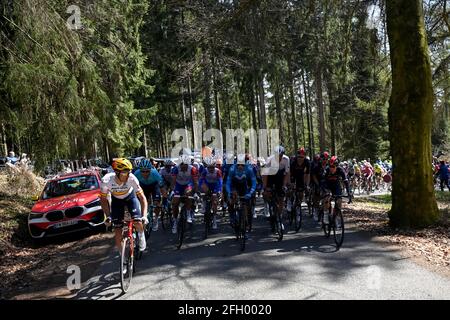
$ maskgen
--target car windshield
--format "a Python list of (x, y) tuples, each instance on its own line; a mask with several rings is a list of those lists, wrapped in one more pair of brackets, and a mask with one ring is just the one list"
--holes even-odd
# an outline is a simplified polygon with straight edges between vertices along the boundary
[(98, 182), (95, 176), (91, 175), (84, 175), (86, 176), (69, 177), (71, 178), (57, 180), (48, 182), (44, 190), (43, 195), (43, 199), (48, 199), (61, 196), (73, 194), (84, 191), (93, 190), (99, 188)]

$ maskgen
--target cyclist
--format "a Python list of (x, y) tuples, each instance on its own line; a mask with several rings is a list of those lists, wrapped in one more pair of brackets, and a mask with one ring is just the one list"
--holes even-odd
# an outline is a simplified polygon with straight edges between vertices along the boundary
[[(223, 180), (221, 171), (216, 166), (216, 160), (212, 157), (208, 157), (203, 159), (206, 167), (201, 174), (201, 177), (199, 183), (201, 190), (205, 193), (212, 192), (211, 199), (213, 215), (213, 229), (217, 229), (217, 221), (216, 219), (218, 196), (222, 189)], [(203, 211), (205, 207), (205, 204), (202, 205)]]
[(160, 187), (162, 186), (163, 182), (162, 178), (158, 171), (154, 167), (151, 161), (147, 159), (144, 159), (139, 162), (138, 168), (134, 174), (138, 180), (147, 200), (151, 197), (156, 207), (154, 211), (155, 213), (152, 230), (157, 232), (158, 228), (158, 220), (160, 213), (160, 208), (161, 194)]
[(320, 185), (322, 177), (327, 165), (329, 155), (328, 152), (323, 152), (323, 153), (315, 155), (314, 160), (311, 166), (311, 184), (314, 190), (313, 199), (313, 216), (316, 221), (318, 220), (318, 211), (320, 208), (320, 192), (321, 190)]
[[(186, 195), (187, 196), (193, 196), (193, 192), (197, 192), (198, 188), (198, 172), (196, 168), (190, 164), (192, 159), (187, 155), (181, 155), (179, 160), (180, 164), (174, 167), (172, 171), (172, 183), (171, 187), (174, 192), (174, 196), (172, 200), (172, 209), (174, 221), (172, 231), (173, 235), (177, 233), (177, 221), (179, 208), (180, 196)], [(187, 219), (188, 224), (193, 222), (193, 214), (191, 209), (192, 205), (191, 199), (186, 199)]]
[(372, 190), (372, 183), (374, 171), (372, 166), (369, 161), (364, 161), (363, 167), (362, 168), (363, 178), (366, 182), (367, 193), (369, 194)]
[(251, 218), (250, 201), (256, 190), (256, 177), (251, 167), (246, 162), (245, 154), (239, 154), (237, 157), (237, 163), (231, 166), (229, 170), (225, 186), (226, 192), (228, 195), (228, 206), (230, 217), (230, 224), (234, 227), (237, 222), (234, 210), (234, 205), (238, 196), (241, 197), (245, 197), (245, 202), (244, 204), (247, 208), (248, 218), (249, 216), (249, 222)]
[(161, 192), (163, 200), (163, 205), (167, 207), (168, 202), (169, 194), (172, 190), (171, 191), (172, 177), (172, 169), (174, 164), (172, 160), (168, 159), (164, 161), (164, 167), (163, 167), (159, 170), (159, 174), (160, 174), (163, 180), (163, 185), (161, 189)]
[(309, 191), (310, 177), (310, 171), (311, 165), (309, 159), (306, 158), (306, 153), (303, 147), (298, 150), (297, 155), (291, 165), (291, 175), (293, 178), (295, 185), (295, 190), (297, 197), (297, 202), (300, 207), (303, 200), (304, 193)]
[(380, 188), (381, 180), (382, 180), (382, 176), (384, 172), (384, 168), (381, 166), (380, 162), (377, 161), (374, 166), (375, 182), (375, 188), (378, 189)]
[[(222, 173), (223, 177), (223, 181), (226, 182), (227, 180), (228, 174), (231, 168), (236, 162), (234, 159), (234, 155), (231, 153), (227, 153), (223, 155)], [(222, 196), (223, 194), (222, 201), (222, 206), (223, 210), (227, 210), (228, 200), (228, 194), (226, 191), (226, 183), (224, 183), (223, 185)]]
[[(285, 200), (284, 198), (287, 190), (287, 186), (290, 181), (290, 161), (289, 157), (285, 155), (285, 149), (281, 146), (277, 146), (275, 149), (275, 155), (273, 155), (268, 158), (265, 170), (262, 175), (263, 179), (264, 196), (268, 202), (271, 197), (275, 194), (277, 198), (277, 205), (279, 212), (283, 211)], [(270, 218), (272, 232), (275, 232), (275, 227), (276, 217), (272, 215)], [(278, 161), (278, 168), (274, 167)]]
[[(119, 158), (113, 160), (112, 167), (115, 172), (106, 174), (102, 179), (100, 197), (102, 210), (108, 218), (107, 223), (111, 222), (115, 230), (115, 242), (120, 255), (122, 251), (121, 245), (122, 239), (122, 229), (126, 205), (136, 228), (139, 233), (139, 241), (140, 252), (145, 250), (146, 244), (142, 222), (142, 212), (147, 212), (147, 201), (136, 177), (131, 173), (132, 165), (130, 161), (124, 158)], [(111, 205), (109, 204), (108, 197), (111, 193)]]
[[(325, 208), (329, 208), (330, 204), (330, 196), (333, 195), (339, 196), (342, 195), (341, 181), (344, 184), (348, 195), (352, 198), (349, 182), (343, 170), (339, 165), (339, 161), (336, 156), (332, 156), (329, 162), (329, 166), (325, 170), (322, 177), (321, 182), (321, 197), (324, 198), (323, 206), (321, 208), (322, 214), (324, 209)], [(342, 199), (338, 198), (336, 202), (335, 206), (340, 209), (342, 205)], [(324, 216), (324, 223), (327, 224), (329, 223), (329, 216), (327, 211)]]

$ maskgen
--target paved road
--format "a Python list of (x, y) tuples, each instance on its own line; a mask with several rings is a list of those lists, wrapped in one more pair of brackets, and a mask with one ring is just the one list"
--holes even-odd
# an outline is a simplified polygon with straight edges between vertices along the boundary
[(290, 230), (281, 243), (269, 232), (268, 223), (263, 215), (259, 214), (254, 226), (254, 231), (247, 245), (245, 252), (241, 253), (238, 244), (233, 236), (225, 218), (221, 222), (219, 231), (206, 240), (202, 239), (201, 215), (197, 217), (197, 225), (187, 242), (179, 251), (175, 249), (175, 237), (161, 230), (151, 235), (150, 246), (137, 264), (132, 286), (127, 294), (121, 295), (117, 269), (119, 265), (118, 256), (111, 253), (111, 258), (101, 266), (98, 271), (75, 296), (76, 299), (234, 299), (345, 299), (450, 299), (450, 279), (431, 272), (402, 257), (400, 253), (390, 248), (387, 244), (374, 241), (369, 234), (349, 228), (346, 233), (343, 247), (337, 252), (332, 238), (326, 239), (316, 223), (309, 218), (305, 218), (304, 228), (297, 234)]

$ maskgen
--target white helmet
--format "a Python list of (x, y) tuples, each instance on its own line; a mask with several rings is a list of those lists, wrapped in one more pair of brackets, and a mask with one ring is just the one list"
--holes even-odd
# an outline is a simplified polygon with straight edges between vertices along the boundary
[(209, 167), (210, 166), (215, 166), (216, 164), (216, 160), (212, 157), (208, 157), (204, 158), (204, 161), (205, 165)]
[(179, 160), (180, 164), (191, 164), (191, 157), (187, 155), (184, 154), (180, 156)]
[(238, 154), (237, 157), (237, 164), (245, 164), (246, 162), (245, 158), (245, 154)]
[(282, 146), (280, 145), (275, 148), (275, 153), (278, 154), (284, 154), (285, 152), (285, 148)]

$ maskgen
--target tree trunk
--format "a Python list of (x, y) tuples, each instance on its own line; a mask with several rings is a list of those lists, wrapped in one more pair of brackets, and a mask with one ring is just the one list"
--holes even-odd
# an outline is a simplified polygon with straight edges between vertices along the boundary
[(393, 162), (393, 175), (392, 208), (389, 214), (391, 227), (425, 227), (435, 222), (439, 216), (434, 190), (431, 166), (432, 153), (431, 146), (431, 136), (433, 105), (433, 93), (431, 71), (421, 0), (390, 0), (386, 2), (387, 25), (390, 49), (392, 72), (392, 90), (389, 109), (390, 143)]
[(2, 137), (1, 142), (2, 146), (1, 150), (3, 155), (7, 156), (8, 154), (6, 139), (6, 133), (4, 123), (2, 123)]
[(252, 128), (256, 130), (258, 128), (258, 124), (256, 118), (256, 114), (255, 110), (256, 106), (255, 105), (255, 101), (254, 88), (252, 84), (251, 83), (249, 87), (250, 91), (250, 104), (252, 120)]
[(191, 80), (189, 76), (188, 79), (188, 99), (190, 111), (191, 129), (191, 145), (193, 149), (195, 145), (195, 131), (194, 120), (195, 122), (194, 115), (194, 108), (192, 98), (191, 84)]
[(325, 134), (324, 111), (323, 101), (322, 82), (322, 72), (321, 68), (320, 63), (317, 63), (316, 68), (315, 80), (316, 88), (316, 96), (318, 109), (319, 129), (319, 145), (320, 151), (324, 151), (325, 149)]
[(283, 135), (283, 125), (282, 118), (281, 113), (282, 115), (281, 108), (280, 89), (279, 82), (278, 78), (276, 78), (275, 83), (275, 96), (274, 94), (275, 102), (276, 112), (278, 124), (278, 127), (280, 135), (280, 142), (284, 144), (285, 146), (287, 143), (286, 139), (288, 138)]
[(258, 92), (259, 92), (257, 81), (255, 76), (254, 81), (255, 94), (256, 108), (257, 116), (258, 126), (254, 128), (257, 129), (261, 128), (261, 116), (260, 109), (259, 96)]
[(290, 143), (288, 144), (292, 144), (292, 134), (290, 118), (290, 114), (289, 110), (290, 106), (289, 99), (286, 86), (285, 88), (284, 86), (283, 94), (284, 102), (284, 111), (287, 127), (287, 137), (289, 138), (285, 139)]
[(220, 108), (219, 99), (217, 79), (217, 68), (216, 61), (215, 57), (212, 57), (213, 69), (213, 86), (214, 94), (215, 110), (215, 114), (216, 128), (220, 131), (222, 131), (222, 125), (220, 115)]
[(329, 115), (330, 129), (331, 151), (332, 155), (336, 155), (336, 109), (335, 107), (336, 103), (335, 98), (336, 100), (336, 93), (337, 91), (332, 81), (331, 75), (328, 71), (327, 73), (326, 71), (325, 76), (328, 93), (329, 107), (330, 112)]
[(264, 81), (264, 76), (261, 72), (259, 80), (259, 102), (260, 106), (259, 110), (261, 115), (260, 118), (260, 128), (263, 129), (267, 129), (266, 115), (265, 100)]
[(206, 52), (203, 54), (204, 74), (204, 99), (203, 103), (205, 116), (205, 121), (206, 129), (210, 129), (211, 127), (211, 106), (210, 85), (211, 81), (210, 77), (210, 68), (209, 59)]
[(184, 129), (187, 129), (186, 113), (185, 102), (184, 89), (181, 88), (181, 85), (179, 88), (179, 93), (181, 97), (181, 103), (182, 113), (182, 117), (183, 125)]
[(146, 129), (145, 126), (143, 129), (143, 133), (144, 155), (147, 159), (148, 157), (148, 151), (147, 138)]
[(298, 139), (296, 117), (295, 103), (294, 90), (293, 85), (294, 87), (294, 80), (290, 64), (288, 67), (289, 69), (289, 81), (290, 101), (291, 110), (292, 130), (293, 134), (294, 150), (298, 150)]
[(303, 71), (302, 69), (302, 83), (303, 91), (305, 99), (305, 108), (307, 120), (308, 138), (308, 147), (309, 153), (311, 160), (313, 157), (314, 151), (313, 149), (311, 136), (312, 134), (312, 128), (310, 116), (309, 101), (307, 90), (307, 85), (305, 81), (304, 69)]

